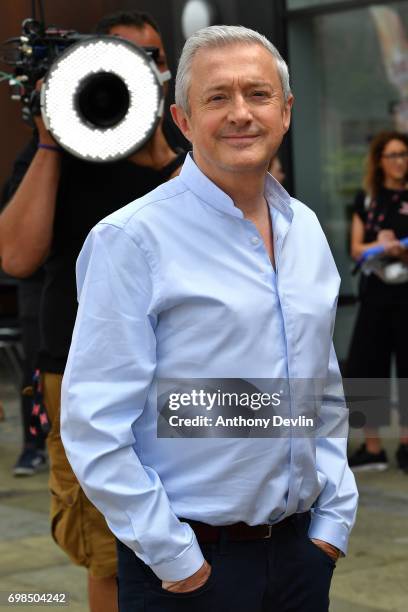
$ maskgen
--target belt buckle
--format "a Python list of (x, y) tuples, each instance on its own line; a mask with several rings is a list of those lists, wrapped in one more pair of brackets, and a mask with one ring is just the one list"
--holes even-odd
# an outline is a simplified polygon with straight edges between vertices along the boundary
[(263, 537), (263, 539), (267, 539), (271, 538), (272, 534), (272, 527), (274, 526), (270, 525), (267, 525), (268, 529), (268, 530), (267, 534)]

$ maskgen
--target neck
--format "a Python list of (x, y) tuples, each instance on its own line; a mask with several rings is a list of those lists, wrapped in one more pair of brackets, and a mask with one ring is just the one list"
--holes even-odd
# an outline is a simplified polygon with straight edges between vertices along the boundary
[(175, 158), (176, 154), (171, 148), (165, 138), (162, 128), (162, 121), (161, 121), (150, 140), (139, 150), (128, 158), (128, 160), (140, 166), (145, 166), (156, 169), (160, 169), (164, 167)]
[(196, 163), (203, 173), (233, 200), (235, 206), (241, 210), (245, 217), (252, 217), (264, 208), (265, 204), (265, 199), (264, 194), (267, 168), (259, 168), (246, 172), (236, 172), (220, 171), (212, 166), (207, 165), (204, 160), (194, 158)]
[(399, 179), (387, 178), (384, 182), (384, 186), (389, 189), (397, 190), (401, 190), (405, 189), (406, 185), (406, 181), (404, 177), (404, 179)]
[(265, 199), (264, 194), (266, 174), (261, 175), (263, 176), (251, 177), (245, 175), (238, 178), (233, 175), (231, 181), (225, 181), (223, 185), (219, 185), (223, 191), (229, 195), (237, 208), (241, 209), (245, 217), (252, 217), (265, 206)]

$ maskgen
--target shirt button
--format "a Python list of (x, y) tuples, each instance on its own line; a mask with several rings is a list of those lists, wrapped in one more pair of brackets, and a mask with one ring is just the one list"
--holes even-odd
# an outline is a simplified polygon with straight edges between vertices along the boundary
[(259, 239), (259, 238), (254, 236), (254, 237), (251, 238), (251, 243), (254, 245), (258, 245), (260, 240)]

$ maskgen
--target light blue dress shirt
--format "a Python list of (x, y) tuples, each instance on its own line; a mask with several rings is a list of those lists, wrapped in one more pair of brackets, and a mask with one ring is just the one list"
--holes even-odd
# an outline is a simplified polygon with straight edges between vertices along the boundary
[[(268, 174), (265, 192), (272, 220), (276, 266), (275, 273), (259, 232), (229, 197), (202, 173), (188, 155), (180, 175), (101, 221), (88, 236), (77, 263), (79, 309), (63, 384), (61, 426), (66, 454), (86, 494), (103, 513), (113, 533), (138, 555), (163, 580), (180, 580), (196, 572), (205, 560), (190, 525), (178, 521), (179, 516), (219, 526), (243, 521), (251, 525), (277, 522), (292, 514), (313, 510), (309, 536), (327, 541), (345, 552), (357, 505), (356, 485), (346, 460), (346, 438), (336, 438), (166, 439), (157, 437), (157, 408), (154, 378), (238, 378), (249, 379), (308, 378), (325, 379), (325, 399), (342, 392), (341, 378), (331, 341), (340, 279), (325, 237), (314, 213), (290, 195)], [(348, 412), (344, 404), (326, 402), (336, 420), (346, 421)]]

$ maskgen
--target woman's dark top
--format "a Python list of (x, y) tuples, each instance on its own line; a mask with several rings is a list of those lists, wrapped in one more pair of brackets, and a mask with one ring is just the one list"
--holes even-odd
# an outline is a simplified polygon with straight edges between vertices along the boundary
[[(372, 242), (377, 240), (378, 232), (385, 229), (394, 231), (397, 239), (408, 238), (408, 189), (400, 190), (393, 190), (382, 187), (376, 198), (370, 198), (363, 190), (357, 193), (354, 203), (353, 212), (357, 214), (364, 224), (364, 242)], [(408, 301), (408, 283), (393, 285), (386, 284), (374, 274), (370, 274), (368, 277), (364, 277), (361, 285), (360, 292), (361, 298), (385, 302), (395, 302)]]

